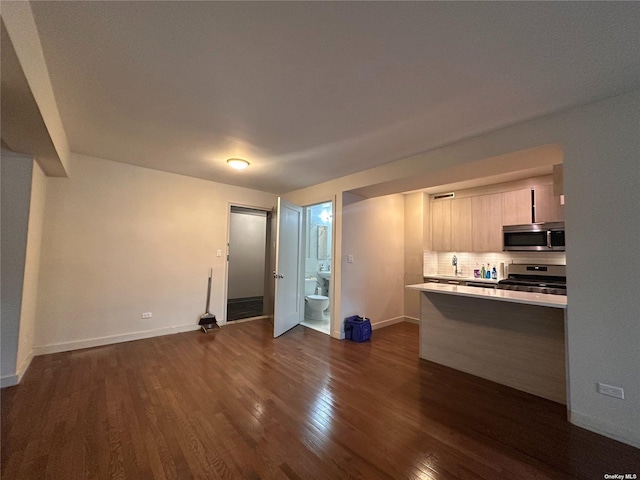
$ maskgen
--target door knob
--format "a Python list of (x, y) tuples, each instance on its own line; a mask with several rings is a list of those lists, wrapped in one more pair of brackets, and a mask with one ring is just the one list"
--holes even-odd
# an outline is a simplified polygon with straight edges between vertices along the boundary
[(277, 275), (276, 271), (273, 271), (273, 278), (278, 279), (284, 278), (284, 275), (278, 274)]

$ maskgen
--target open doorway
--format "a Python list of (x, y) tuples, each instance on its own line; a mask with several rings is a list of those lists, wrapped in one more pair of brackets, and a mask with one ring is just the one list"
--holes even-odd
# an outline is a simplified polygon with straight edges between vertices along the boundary
[(333, 216), (332, 201), (304, 207), (305, 229), (305, 253), (304, 320), (300, 323), (306, 327), (314, 329), (323, 333), (330, 334), (330, 305), (332, 274), (332, 238), (333, 234), (332, 221)]
[(270, 303), (269, 298), (269, 283), (267, 270), (270, 265), (268, 244), (271, 212), (239, 206), (230, 206), (228, 257), (227, 313), (226, 322), (233, 322), (263, 318), (269, 314)]

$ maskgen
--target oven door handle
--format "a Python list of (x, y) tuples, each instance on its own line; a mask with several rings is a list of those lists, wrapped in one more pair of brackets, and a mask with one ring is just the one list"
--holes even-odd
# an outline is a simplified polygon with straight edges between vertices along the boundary
[(547, 246), (550, 250), (552, 247), (552, 243), (551, 238), (552, 234), (551, 230), (547, 230), (546, 235), (547, 233)]

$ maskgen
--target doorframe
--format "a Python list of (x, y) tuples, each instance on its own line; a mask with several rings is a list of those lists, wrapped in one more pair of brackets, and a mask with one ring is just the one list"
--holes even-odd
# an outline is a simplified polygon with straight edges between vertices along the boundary
[[(333, 336), (334, 326), (338, 320), (338, 310), (334, 300), (336, 297), (335, 293), (336, 283), (335, 279), (336, 267), (336, 219), (337, 197), (335, 194), (332, 198), (313, 202), (308, 204), (302, 205), (303, 209), (303, 221), (306, 227), (307, 217), (307, 209), (314, 206), (331, 202), (332, 206), (331, 251), (331, 257), (330, 266), (332, 274), (328, 293), (330, 302), (330, 308), (329, 336)], [(306, 263), (306, 249), (301, 254), (301, 261), (305, 270)], [(306, 239), (307, 232), (306, 228), (303, 228), (303, 245), (306, 247), (307, 237)], [(306, 272), (303, 271), (303, 282)], [(302, 287), (304, 293), (304, 283)]]
[[(237, 202), (227, 202), (226, 240), (224, 258), (224, 283), (222, 304), (223, 308), (222, 321), (218, 323), (222, 326), (227, 324), (228, 285), (229, 283), (229, 258), (230, 238), (231, 208), (234, 207), (249, 209), (266, 212), (267, 216), (267, 221), (266, 230), (268, 243), (270, 235), (269, 236), (270, 223), (272, 219), (272, 213), (275, 207), (276, 206), (271, 207), (271, 208), (246, 204), (242, 204)], [(268, 270), (270, 263), (270, 250), (266, 244), (265, 246), (265, 275)]]

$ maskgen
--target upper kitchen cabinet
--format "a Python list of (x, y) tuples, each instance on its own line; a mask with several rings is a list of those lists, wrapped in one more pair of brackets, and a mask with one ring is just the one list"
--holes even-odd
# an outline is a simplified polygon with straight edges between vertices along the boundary
[(451, 246), (453, 251), (473, 251), (472, 199), (470, 197), (451, 200)]
[[(552, 175), (546, 175), (497, 184), (480, 186), (457, 191), (453, 194), (449, 193), (438, 194), (427, 197), (430, 204), (430, 218), (425, 214), (425, 225), (430, 225), (431, 250), (445, 252), (502, 252), (502, 228), (506, 225), (525, 225), (534, 222), (555, 222), (564, 220), (563, 207), (560, 203), (560, 195), (555, 194)], [(425, 238), (429, 237), (429, 233), (425, 233)], [(430, 247), (425, 243), (425, 249)]]
[(535, 213), (535, 222), (555, 222), (564, 221), (564, 205), (561, 205), (559, 195), (554, 195), (554, 188), (552, 184), (547, 185), (536, 185), (534, 189)]
[(498, 194), (484, 195), (472, 197), (472, 213), (473, 251), (480, 252), (497, 252), (502, 251), (502, 194)]
[(510, 191), (502, 193), (502, 225), (518, 225), (527, 224), (532, 222), (532, 190), (529, 188)]
[(431, 202), (431, 228), (432, 250), (437, 251), (451, 251), (451, 199), (435, 200)]

